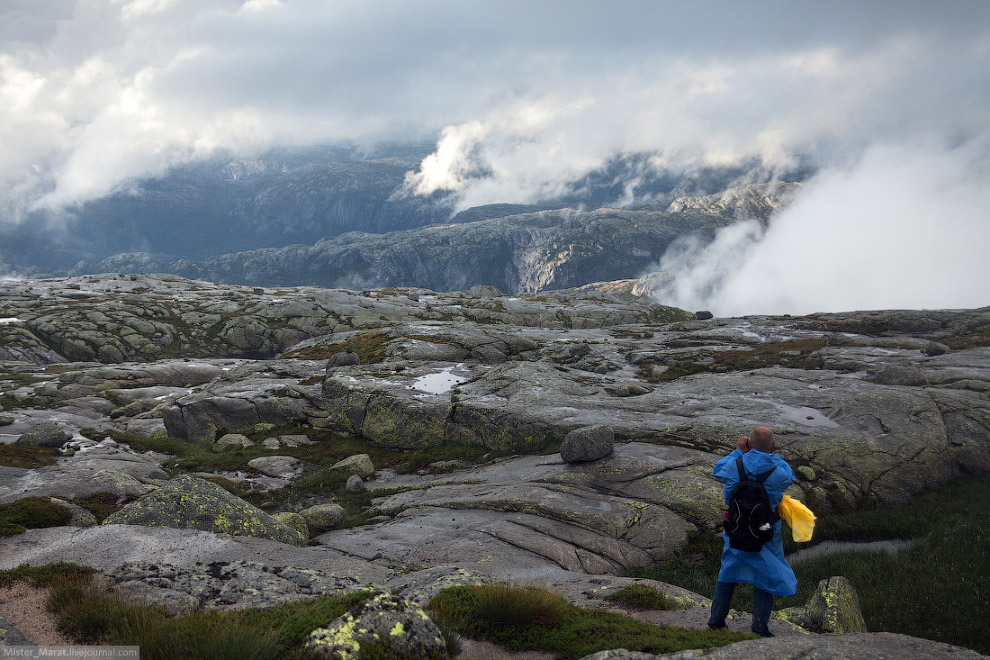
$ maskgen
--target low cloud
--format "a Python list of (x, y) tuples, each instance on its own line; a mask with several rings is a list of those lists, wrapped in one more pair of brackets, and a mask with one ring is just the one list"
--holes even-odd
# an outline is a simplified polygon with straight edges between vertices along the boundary
[(423, 1), (385, 0), (114, 0), (6, 0), (0, 7), (0, 221), (17, 219), (30, 209), (61, 209), (125, 187), (138, 178), (161, 175), (171, 166), (205, 158), (221, 150), (249, 156), (276, 145), (299, 146), (343, 140), (440, 138), (437, 150), (406, 183), (407, 194), (450, 193), (461, 207), (491, 202), (523, 202), (555, 195), (574, 180), (623, 153), (654, 153), (656, 167), (731, 163), (755, 156), (770, 164), (788, 160), (793, 153), (812, 154), (827, 165), (880, 141), (893, 142), (924, 132), (946, 130), (969, 136), (989, 123), (990, 5), (972, 0), (937, 3), (802, 3), (767, 1), (756, 11), (746, 3), (633, 0), (624, 3)]
[(693, 310), (708, 309), (721, 316), (761, 313), (779, 314), (893, 308), (970, 308), (990, 305), (990, 260), (986, 256), (990, 241), (990, 136), (985, 135), (954, 145), (937, 140), (872, 146), (852, 165), (827, 169), (806, 183), (793, 204), (772, 218), (766, 230), (754, 220), (725, 228), (708, 245), (688, 238), (671, 247), (656, 269), (668, 275), (665, 286), (655, 294), (659, 302)]

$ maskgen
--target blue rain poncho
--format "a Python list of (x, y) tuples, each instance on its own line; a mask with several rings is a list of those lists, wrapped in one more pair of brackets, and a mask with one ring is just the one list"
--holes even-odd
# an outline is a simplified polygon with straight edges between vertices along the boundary
[[(724, 545), (718, 582), (747, 582), (774, 595), (793, 595), (797, 589), (797, 580), (793, 571), (785, 560), (781, 537), (781, 520), (774, 524), (774, 537), (758, 552), (746, 552), (730, 547), (728, 537), (723, 533)], [(751, 477), (777, 467), (764, 483), (773, 509), (779, 505), (785, 491), (796, 479), (791, 467), (779, 456), (752, 449), (745, 453), (737, 449), (716, 463), (713, 470), (714, 477), (725, 484), (724, 497), (726, 503), (733, 487), (739, 480), (736, 459), (741, 456), (747, 473)]]

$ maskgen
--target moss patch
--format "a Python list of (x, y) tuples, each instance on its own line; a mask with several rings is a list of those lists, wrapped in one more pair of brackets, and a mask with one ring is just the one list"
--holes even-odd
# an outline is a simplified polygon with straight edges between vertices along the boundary
[(337, 344), (314, 345), (286, 352), (282, 357), (291, 359), (326, 360), (336, 353), (345, 351), (350, 348), (357, 354), (363, 364), (374, 364), (383, 361), (385, 357), (385, 349), (390, 339), (388, 335), (376, 332), (362, 332), (351, 336), (347, 341)]
[(59, 454), (58, 449), (29, 444), (0, 444), (0, 465), (30, 469), (50, 465), (54, 465)]
[(822, 359), (814, 354), (825, 346), (824, 339), (801, 339), (781, 342), (767, 342), (753, 345), (750, 350), (701, 350), (691, 359), (673, 359), (664, 365), (668, 367), (664, 372), (654, 375), (653, 368), (658, 363), (648, 362), (640, 365), (639, 376), (649, 382), (667, 382), (698, 373), (721, 373), (751, 370), (775, 366), (805, 369), (816, 369), (822, 367)]

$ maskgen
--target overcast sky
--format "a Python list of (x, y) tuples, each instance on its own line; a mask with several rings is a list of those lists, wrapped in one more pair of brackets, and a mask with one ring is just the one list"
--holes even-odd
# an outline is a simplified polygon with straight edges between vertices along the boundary
[(863, 2), (632, 1), (210, 0), (0, 0), (0, 217), (11, 221), (30, 208), (57, 208), (107, 193), (138, 177), (161, 174), (171, 165), (204, 157), (220, 147), (248, 155), (272, 146), (401, 138), (439, 139), (437, 151), (407, 183), (410, 195), (452, 190), (462, 207), (491, 202), (524, 202), (549, 193), (622, 151), (653, 151), (655, 164), (728, 163), (753, 155), (783, 163), (795, 153), (812, 154), (822, 166), (857, 172), (873, 149), (902, 149), (902, 153), (948, 153), (979, 161), (972, 151), (990, 125), (990, 2), (971, 0)]

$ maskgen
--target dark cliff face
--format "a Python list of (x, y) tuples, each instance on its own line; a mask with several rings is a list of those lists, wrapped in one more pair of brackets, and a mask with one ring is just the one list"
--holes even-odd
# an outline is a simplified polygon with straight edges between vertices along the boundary
[(492, 284), (502, 291), (522, 293), (579, 286), (591, 282), (635, 277), (658, 260), (672, 241), (685, 234), (709, 235), (729, 221), (718, 216), (700, 213), (676, 213), (602, 209), (587, 213), (564, 210), (521, 215), (450, 226), (425, 228), (379, 235), (353, 233), (303, 246), (232, 254), (193, 263), (169, 264), (169, 271), (183, 276), (227, 283), (293, 285), (311, 284), (334, 287), (415, 286), (440, 291), (460, 290), (479, 284)]

